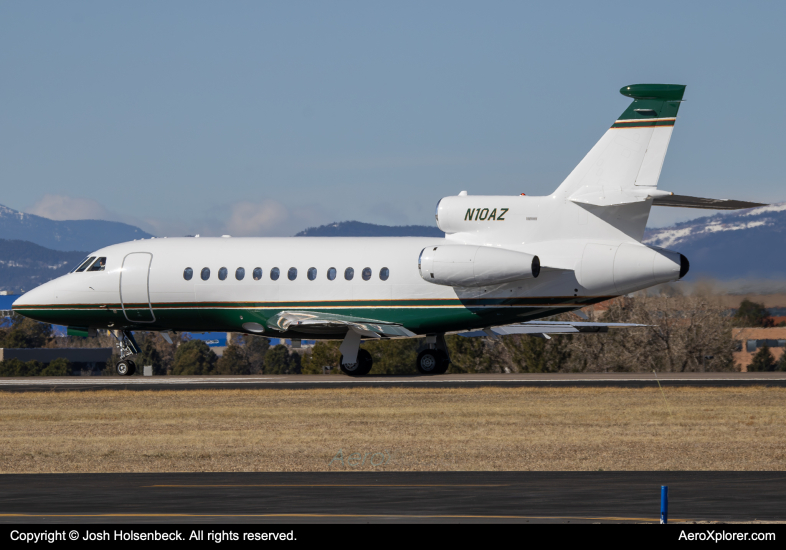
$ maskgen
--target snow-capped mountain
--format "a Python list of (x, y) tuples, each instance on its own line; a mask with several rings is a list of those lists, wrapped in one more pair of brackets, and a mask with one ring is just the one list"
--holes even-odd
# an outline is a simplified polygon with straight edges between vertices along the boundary
[(714, 215), (676, 224), (670, 227), (646, 230), (644, 243), (678, 251), (689, 259), (691, 267), (688, 279), (695, 279), (700, 276), (707, 276), (722, 280), (743, 278), (766, 279), (786, 279), (786, 202), (751, 209)]
[(150, 238), (149, 234), (136, 227), (123, 223), (100, 220), (80, 220), (58, 221), (17, 211), (7, 207), (0, 205), (0, 239), (19, 240), (28, 241), (50, 249), (62, 251), (85, 250), (95, 250), (109, 245), (141, 238)]

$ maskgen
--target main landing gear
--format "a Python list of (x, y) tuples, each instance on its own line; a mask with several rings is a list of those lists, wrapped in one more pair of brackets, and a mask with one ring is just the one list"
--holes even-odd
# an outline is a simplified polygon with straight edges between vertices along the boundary
[(112, 333), (116, 340), (116, 345), (119, 351), (120, 357), (120, 361), (115, 366), (117, 374), (124, 376), (132, 376), (136, 371), (136, 367), (135, 362), (127, 358), (132, 355), (138, 354), (140, 350), (130, 331), (115, 331)]
[[(347, 333), (339, 349), (341, 353), (340, 366), (343, 373), (350, 376), (362, 376), (369, 373), (373, 365), (373, 358), (368, 351), (359, 347), (361, 340), (361, 334), (350, 329)], [(444, 334), (426, 336), (425, 347), (418, 354), (416, 366), (419, 373), (429, 375), (446, 373), (449, 367), (450, 360)]]
[(422, 374), (442, 374), (446, 373), (450, 363), (449, 357), (444, 351), (436, 349), (425, 349), (418, 354), (416, 365), (417, 370)]

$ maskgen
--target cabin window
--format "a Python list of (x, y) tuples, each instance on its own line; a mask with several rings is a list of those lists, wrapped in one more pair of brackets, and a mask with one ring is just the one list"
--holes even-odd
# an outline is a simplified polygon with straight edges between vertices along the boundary
[(201, 270), (201, 279), (205, 281), (207, 281), (210, 277), (210, 269), (206, 267)]
[(314, 267), (312, 267), (308, 269), (307, 275), (308, 279), (312, 281), (316, 279), (317, 275), (317, 269)]
[(354, 269), (350, 267), (349, 267), (345, 269), (344, 276), (347, 281), (352, 280), (354, 276)]
[(384, 281), (388, 280), (389, 276), (389, 270), (387, 267), (383, 267), (380, 271), (379, 274), (379, 278)]
[(263, 273), (262, 268), (258, 267), (255, 267), (253, 271), (253, 279), (256, 280), (261, 280), (262, 278)]
[(95, 258), (96, 257), (89, 257), (83, 264), (76, 269), (76, 272), (83, 272), (92, 262)]
[(327, 277), (330, 281), (335, 280), (336, 276), (337, 276), (337, 272), (336, 268), (332, 267), (327, 270)]
[(287, 276), (290, 281), (294, 281), (297, 277), (297, 269), (293, 267), (289, 268)]
[(280, 275), (280, 272), (279, 268), (275, 267), (271, 269), (270, 274), (270, 278), (275, 281), (276, 279), (277, 281)]
[(92, 265), (92, 266), (87, 270), (92, 272), (95, 271), (104, 271), (106, 266), (106, 257), (99, 257)]
[(362, 270), (362, 276), (363, 280), (367, 281), (370, 280), (371, 276), (372, 276), (372, 272), (371, 268), (367, 267)]
[(240, 281), (244, 279), (245, 273), (245, 269), (241, 267), (240, 267), (236, 269), (235, 276), (238, 281)]
[(183, 278), (187, 281), (191, 280), (193, 276), (193, 272), (192, 268), (188, 267), (186, 269), (185, 267), (183, 274)]
[(221, 267), (219, 270), (218, 274), (218, 278), (222, 281), (226, 279), (228, 275), (228, 271), (226, 267)]

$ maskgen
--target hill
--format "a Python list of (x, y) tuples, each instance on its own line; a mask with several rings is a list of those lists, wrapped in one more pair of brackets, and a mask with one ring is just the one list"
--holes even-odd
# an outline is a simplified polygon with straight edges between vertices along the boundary
[(66, 273), (88, 254), (84, 252), (68, 252), (51, 250), (27, 241), (0, 239), (0, 291), (7, 291), (11, 293), (19, 293), (33, 288)]
[(775, 279), (786, 280), (786, 256), (784, 250), (786, 243), (786, 202), (747, 210), (714, 215), (676, 224), (670, 227), (646, 230), (644, 243), (671, 249), (682, 253), (690, 260), (691, 268), (687, 280), (705, 276), (721, 280), (740, 279)]
[(309, 228), (296, 234), (295, 236), (320, 237), (402, 237), (406, 236), (415, 237), (444, 237), (444, 233), (436, 227), (416, 225), (400, 226), (391, 226), (379, 225), (354, 221), (346, 221)]
[(0, 205), (0, 239), (28, 241), (50, 249), (60, 251), (86, 250), (95, 250), (109, 245), (153, 236), (138, 228), (124, 223), (100, 220), (80, 220), (58, 221), (17, 211), (7, 207)]

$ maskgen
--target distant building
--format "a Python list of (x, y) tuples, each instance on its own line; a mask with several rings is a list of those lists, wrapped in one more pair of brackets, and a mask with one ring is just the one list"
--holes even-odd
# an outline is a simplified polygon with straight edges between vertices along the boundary
[(743, 372), (747, 372), (747, 368), (751, 363), (758, 349), (766, 345), (769, 349), (777, 362), (783, 354), (786, 347), (786, 327), (778, 327), (762, 328), (754, 327), (752, 328), (737, 328), (733, 329), (733, 339), (737, 345), (736, 350), (733, 354), (734, 358), (735, 366)]

